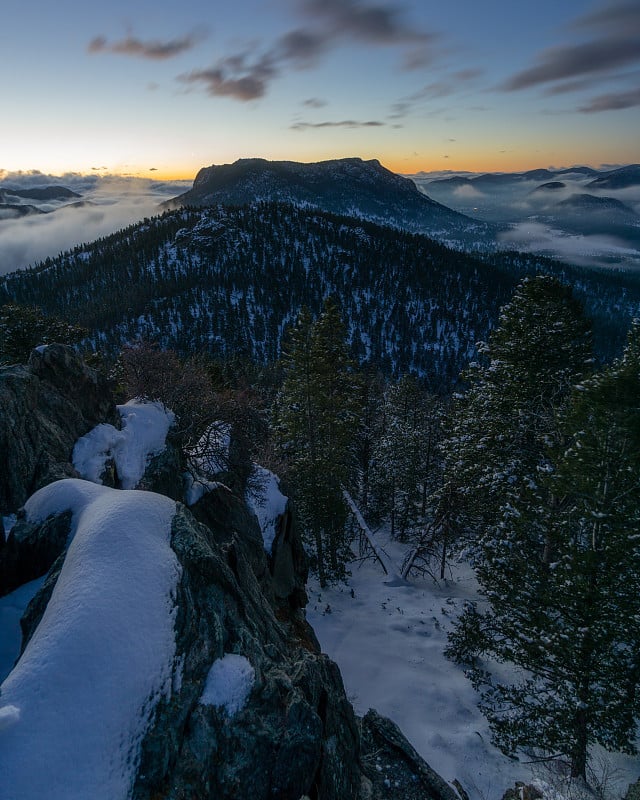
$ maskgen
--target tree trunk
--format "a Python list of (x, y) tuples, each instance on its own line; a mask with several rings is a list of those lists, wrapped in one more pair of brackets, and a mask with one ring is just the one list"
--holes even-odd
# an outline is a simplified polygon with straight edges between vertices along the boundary
[(315, 531), (315, 540), (317, 564), (319, 580), (321, 588), (325, 588), (327, 584), (324, 557), (324, 551), (323, 547), (322, 534), (321, 530), (317, 529)]
[(571, 778), (581, 778), (586, 780), (587, 753), (588, 736), (587, 723), (587, 709), (580, 708), (575, 712), (574, 723), (574, 732), (575, 738), (571, 753)]

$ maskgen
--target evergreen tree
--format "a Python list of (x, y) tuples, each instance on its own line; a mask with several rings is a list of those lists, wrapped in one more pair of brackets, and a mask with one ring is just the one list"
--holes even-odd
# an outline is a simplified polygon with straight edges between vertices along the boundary
[(438, 399), (424, 390), (414, 376), (405, 375), (396, 383), (389, 384), (384, 395), (381, 414), (381, 423), (372, 453), (371, 483), (376, 516), (388, 516), (391, 524), (391, 535), (404, 540), (410, 529), (426, 514), (426, 499), (429, 486), (432, 481), (436, 446), (439, 430), (441, 405)]
[(522, 668), (522, 680), (505, 686), (475, 664), (472, 677), (483, 689), (483, 703), (497, 743), (508, 753), (520, 748), (533, 755), (564, 757), (569, 762), (572, 777), (585, 779), (589, 747), (596, 742), (608, 749), (634, 752), (640, 708), (640, 413), (640, 322), (634, 323), (623, 357), (606, 370), (577, 386), (561, 424), (564, 442), (552, 455), (552, 463), (538, 486), (504, 509), (502, 522), (485, 538), (477, 575), (489, 608), (483, 613), (469, 607), (451, 639), (449, 653), (458, 659), (473, 661), (480, 654)]
[(325, 302), (323, 313), (314, 322), (308, 309), (303, 309), (292, 332), (283, 360), (285, 377), (277, 403), (275, 426), (281, 452), (288, 466), (288, 476), (293, 492), (299, 517), (310, 544), (315, 549), (315, 560), (321, 584), (325, 585), (328, 579), (342, 577), (348, 557), (348, 544), (345, 528), (347, 512), (342, 493), (343, 487), (350, 487), (354, 472), (355, 441), (358, 430), (358, 419), (354, 402), (358, 395), (358, 382), (347, 352), (345, 331), (336, 304), (330, 299)]
[(550, 277), (538, 276), (522, 281), (510, 302), (502, 309), (497, 327), (492, 333), (487, 344), (479, 345), (483, 361), (472, 364), (464, 376), (469, 385), (468, 391), (457, 399), (451, 414), (449, 430), (442, 447), (445, 460), (445, 484), (452, 486), (460, 503), (460, 524), (476, 537), (499, 521), (504, 506), (537, 484), (539, 472), (546, 462), (545, 451), (557, 437), (556, 413), (565, 401), (572, 386), (591, 366), (591, 342), (590, 327), (569, 287)]

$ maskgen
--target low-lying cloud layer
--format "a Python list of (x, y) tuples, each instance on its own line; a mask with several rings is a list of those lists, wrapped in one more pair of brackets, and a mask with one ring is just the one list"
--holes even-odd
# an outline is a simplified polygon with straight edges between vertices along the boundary
[[(50, 213), (0, 220), (0, 275), (33, 265), (49, 256), (54, 256), (77, 245), (95, 240), (149, 216), (160, 213), (159, 204), (191, 187), (191, 182), (161, 182), (131, 178), (71, 174), (60, 176), (52, 176), (39, 173), (0, 173), (0, 189), (55, 185), (62, 185), (82, 195), (83, 205), (60, 206)], [(56, 204), (48, 203), (45, 208), (53, 208)]]

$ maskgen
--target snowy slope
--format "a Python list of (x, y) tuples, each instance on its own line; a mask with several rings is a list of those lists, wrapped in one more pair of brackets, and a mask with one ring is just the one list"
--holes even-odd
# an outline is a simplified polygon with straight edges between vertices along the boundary
[(175, 651), (174, 629), (175, 591), (182, 570), (169, 544), (175, 502), (153, 493), (115, 490), (80, 480), (71, 479), (53, 483), (33, 495), (25, 506), (29, 520), (42, 520), (52, 513), (72, 509), (72, 540), (58, 581), (42, 619), (22, 657), (0, 688), (0, 794), (3, 800), (117, 800), (129, 796), (136, 769), (141, 741), (159, 698), (170, 695)]
[[(473, 800), (497, 800), (516, 780), (549, 779), (549, 774), (543, 769), (509, 759), (491, 744), (488, 723), (477, 707), (478, 698), (462, 668), (445, 659), (446, 634), (466, 600), (476, 599), (476, 583), (471, 569), (465, 565), (457, 567), (449, 580), (437, 585), (432, 580), (414, 581), (404, 586), (386, 580), (381, 568), (371, 559), (360, 565), (351, 565), (352, 574), (347, 583), (321, 590), (316, 582), (308, 584), (309, 602), (306, 615), (317, 635), (323, 649), (340, 667), (348, 696), (359, 715), (373, 707), (395, 721), (419, 753), (447, 782), (457, 778)], [(620, 797), (640, 773), (640, 758), (598, 753), (597, 761), (603, 758), (614, 770)], [(384, 544), (397, 561), (402, 561), (401, 550), (395, 542)]]

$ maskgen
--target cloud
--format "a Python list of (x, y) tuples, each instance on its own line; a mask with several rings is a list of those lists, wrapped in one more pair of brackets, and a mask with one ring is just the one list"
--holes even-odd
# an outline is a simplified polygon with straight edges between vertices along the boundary
[(308, 108), (317, 109), (323, 108), (328, 104), (326, 100), (321, 99), (317, 98), (308, 98), (302, 102), (302, 105)]
[[(330, 51), (344, 42), (400, 48), (404, 54), (406, 67), (415, 68), (430, 62), (432, 54), (431, 49), (441, 37), (437, 34), (419, 29), (405, 20), (400, 7), (392, 3), (373, 4), (359, 0), (292, 0), (294, 8), (304, 24), (281, 35), (261, 48), (254, 45), (250, 48), (218, 59), (208, 68), (191, 70), (176, 77), (182, 84), (201, 84), (210, 96), (225, 96), (244, 102), (258, 99), (266, 95), (272, 82), (278, 78), (287, 70), (304, 70), (316, 66)], [(304, 104), (316, 108), (311, 102), (323, 102), (312, 99)]]
[(95, 175), (81, 175), (73, 173), (60, 176), (47, 175), (37, 172), (3, 172), (0, 188), (57, 185), (63, 185), (83, 195), (84, 205), (80, 207), (69, 205), (49, 213), (7, 220), (0, 219), (0, 275), (17, 269), (21, 269), (80, 244), (97, 239), (159, 212), (159, 203), (190, 188), (190, 182), (160, 182), (147, 179), (126, 179), (116, 176), (99, 177)]
[(587, 78), (593, 81), (611, 78), (614, 71), (640, 62), (640, 38), (636, 33), (640, 28), (640, 5), (636, 2), (608, 2), (596, 11), (581, 17), (572, 24), (571, 31), (585, 32), (592, 37), (586, 41), (581, 41), (545, 49), (538, 57), (534, 65), (517, 73), (505, 82), (501, 88), (507, 91), (515, 91), (558, 82), (564, 82), (546, 92), (557, 93), (585, 88), (589, 85)]
[(139, 57), (154, 60), (164, 60), (173, 58), (191, 49), (204, 38), (202, 34), (190, 34), (180, 38), (164, 41), (152, 40), (144, 41), (134, 36), (129, 35), (122, 39), (111, 43), (103, 36), (98, 36), (91, 40), (87, 48), (90, 54), (109, 53)]
[(586, 113), (593, 113), (611, 110), (618, 110), (640, 106), (640, 89), (633, 89), (629, 91), (605, 94), (600, 95), (594, 98), (587, 104), (579, 108), (579, 111)]
[(485, 197), (485, 195), (473, 186), (467, 184), (455, 188), (453, 192), (454, 196), (460, 199), (466, 199), (473, 200)]
[(390, 119), (396, 119), (406, 117), (418, 105), (423, 101), (428, 100), (441, 99), (452, 95), (458, 92), (468, 83), (483, 74), (483, 70), (477, 69), (468, 69), (455, 72), (449, 76), (437, 81), (433, 81), (414, 93), (401, 99), (392, 105)]
[(637, 250), (630, 248), (622, 241), (613, 236), (597, 235), (590, 236), (571, 234), (537, 223), (527, 222), (514, 225), (510, 230), (499, 235), (499, 240), (509, 248), (515, 248), (528, 252), (550, 255), (573, 263), (590, 266), (596, 265), (602, 266), (604, 260), (617, 262), (637, 258)]
[(504, 84), (504, 88), (509, 91), (527, 88), (550, 82), (574, 78), (587, 74), (601, 74), (620, 67), (640, 61), (640, 37), (629, 37), (624, 39), (613, 40), (608, 38), (566, 47), (559, 47), (548, 49), (540, 56), (538, 65), (517, 74)]
[(271, 83), (289, 66), (298, 70), (307, 69), (316, 64), (319, 57), (327, 48), (329, 42), (321, 35), (300, 29), (295, 29), (278, 38), (272, 46), (261, 55), (253, 56), (253, 51), (245, 50), (220, 59), (211, 68), (193, 71), (177, 76), (180, 82), (188, 84), (203, 84), (207, 93), (212, 96), (225, 96), (244, 102), (255, 100), (265, 96)]
[(360, 128), (383, 127), (387, 125), (383, 121), (369, 121), (341, 120), (343, 121), (325, 121), (317, 123), (305, 122), (299, 122), (293, 123), (290, 127), (292, 130), (303, 131), (311, 129), (334, 128), (340, 128), (355, 129)]

